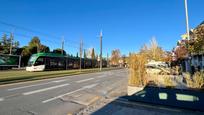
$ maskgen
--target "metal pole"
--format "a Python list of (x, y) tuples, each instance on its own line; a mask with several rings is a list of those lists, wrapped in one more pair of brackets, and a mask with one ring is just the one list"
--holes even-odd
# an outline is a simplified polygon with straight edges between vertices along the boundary
[(13, 37), (13, 33), (11, 33), (10, 38), (10, 53), (9, 53), (11, 56), (12, 52), (12, 43)]
[(81, 72), (82, 60), (82, 53), (83, 41), (81, 39), (80, 44), (80, 70)]
[(100, 33), (100, 61), (99, 59), (100, 63), (100, 72), (102, 69), (102, 30)]
[(39, 44), (37, 44), (37, 53), (41, 52), (39, 50)]
[(188, 17), (188, 13), (187, 0), (184, 0), (185, 4), (185, 8), (186, 22), (186, 29), (188, 40), (190, 40), (189, 27)]
[(68, 63), (68, 55), (64, 56), (66, 57), (66, 71), (67, 69), (68, 65), (67, 67)]
[[(185, 5), (185, 9), (186, 21), (186, 29), (188, 42), (189, 44), (190, 36), (189, 32), (189, 28), (188, 15), (188, 11), (187, 0), (184, 0)], [(189, 60), (190, 66), (191, 67), (191, 63), (192, 65), (191, 60), (192, 59)], [(192, 72), (192, 70), (190, 67), (190, 72)], [(187, 46), (188, 49), (189, 45), (188, 43)], [(191, 57), (191, 53), (189, 51), (189, 53)]]
[(62, 37), (62, 48), (61, 53), (63, 56), (64, 46), (64, 37)]
[(109, 66), (108, 61), (109, 63), (109, 58), (108, 60), (109, 57), (107, 52), (107, 68)]
[(21, 54), (19, 57), (19, 63), (18, 67), (20, 70), (21, 60)]

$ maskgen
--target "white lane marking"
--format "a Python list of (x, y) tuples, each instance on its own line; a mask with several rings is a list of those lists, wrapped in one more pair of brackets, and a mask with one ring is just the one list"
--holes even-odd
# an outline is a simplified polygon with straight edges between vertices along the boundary
[(19, 87), (8, 89), (6, 90), (11, 91), (12, 91), (20, 89), (28, 88), (31, 87), (44, 85), (53, 83), (57, 83), (62, 82), (67, 80), (55, 80), (57, 81), (52, 81), (50, 82), (37, 84), (25, 86)]
[(96, 84), (86, 85), (88, 86), (83, 86), (84, 89), (89, 89), (94, 87), (98, 85), (98, 83), (94, 83)]
[(71, 94), (85, 89), (89, 89), (94, 87), (99, 84), (97, 82), (96, 84), (88, 85), (76, 90), (63, 94), (49, 99), (42, 101), (42, 103), (46, 103), (57, 99), (62, 97), (66, 95), (70, 95)]
[(42, 89), (32, 91), (23, 93), (21, 94), (25, 95), (31, 95), (32, 94), (41, 92), (54, 89), (62, 87), (69, 85), (68, 83), (64, 84), (55, 86)]
[(79, 83), (86, 82), (87, 81), (95, 79), (93, 78), (87, 78), (89, 79), (85, 79), (77, 81), (75, 82)]
[(0, 98), (0, 101), (4, 101), (4, 98)]
[(42, 101), (42, 103), (46, 103), (54, 100), (62, 97), (66, 95), (68, 95), (76, 92), (84, 89), (85, 88), (81, 88), (76, 90), (60, 95), (55, 97)]
[(62, 80), (51, 81), (57, 83), (66, 81), (66, 79)]
[(96, 83), (102, 81), (99, 79), (97, 80), (93, 81)]
[(97, 76), (97, 78), (99, 78), (108, 77), (105, 75), (100, 75), (102, 76)]

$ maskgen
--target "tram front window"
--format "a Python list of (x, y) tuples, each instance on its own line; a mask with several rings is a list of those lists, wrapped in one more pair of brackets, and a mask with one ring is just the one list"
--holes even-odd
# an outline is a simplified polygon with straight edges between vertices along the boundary
[(37, 57), (34, 55), (32, 55), (29, 60), (28, 62), (28, 66), (32, 66)]
[(34, 65), (36, 66), (40, 65), (44, 65), (44, 58), (41, 57), (37, 59)]

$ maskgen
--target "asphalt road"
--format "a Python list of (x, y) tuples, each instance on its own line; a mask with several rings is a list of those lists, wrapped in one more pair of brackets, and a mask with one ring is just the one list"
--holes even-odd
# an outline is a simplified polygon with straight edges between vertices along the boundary
[(127, 82), (128, 72), (124, 69), (119, 70), (114, 70), (102, 72), (86, 74), (79, 75), (67, 76), (59, 78), (48, 79), (44, 80), (27, 82), (0, 86), (0, 115), (62, 115), (71, 113), (75, 113), (93, 102), (93, 101), (98, 99), (98, 97), (106, 95), (110, 91), (119, 86), (121, 82)]

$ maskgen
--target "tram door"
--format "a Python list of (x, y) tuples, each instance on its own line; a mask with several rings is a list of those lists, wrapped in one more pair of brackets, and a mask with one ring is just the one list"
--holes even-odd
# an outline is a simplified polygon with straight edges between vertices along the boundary
[(50, 58), (46, 57), (45, 58), (45, 67), (46, 69), (50, 69)]

